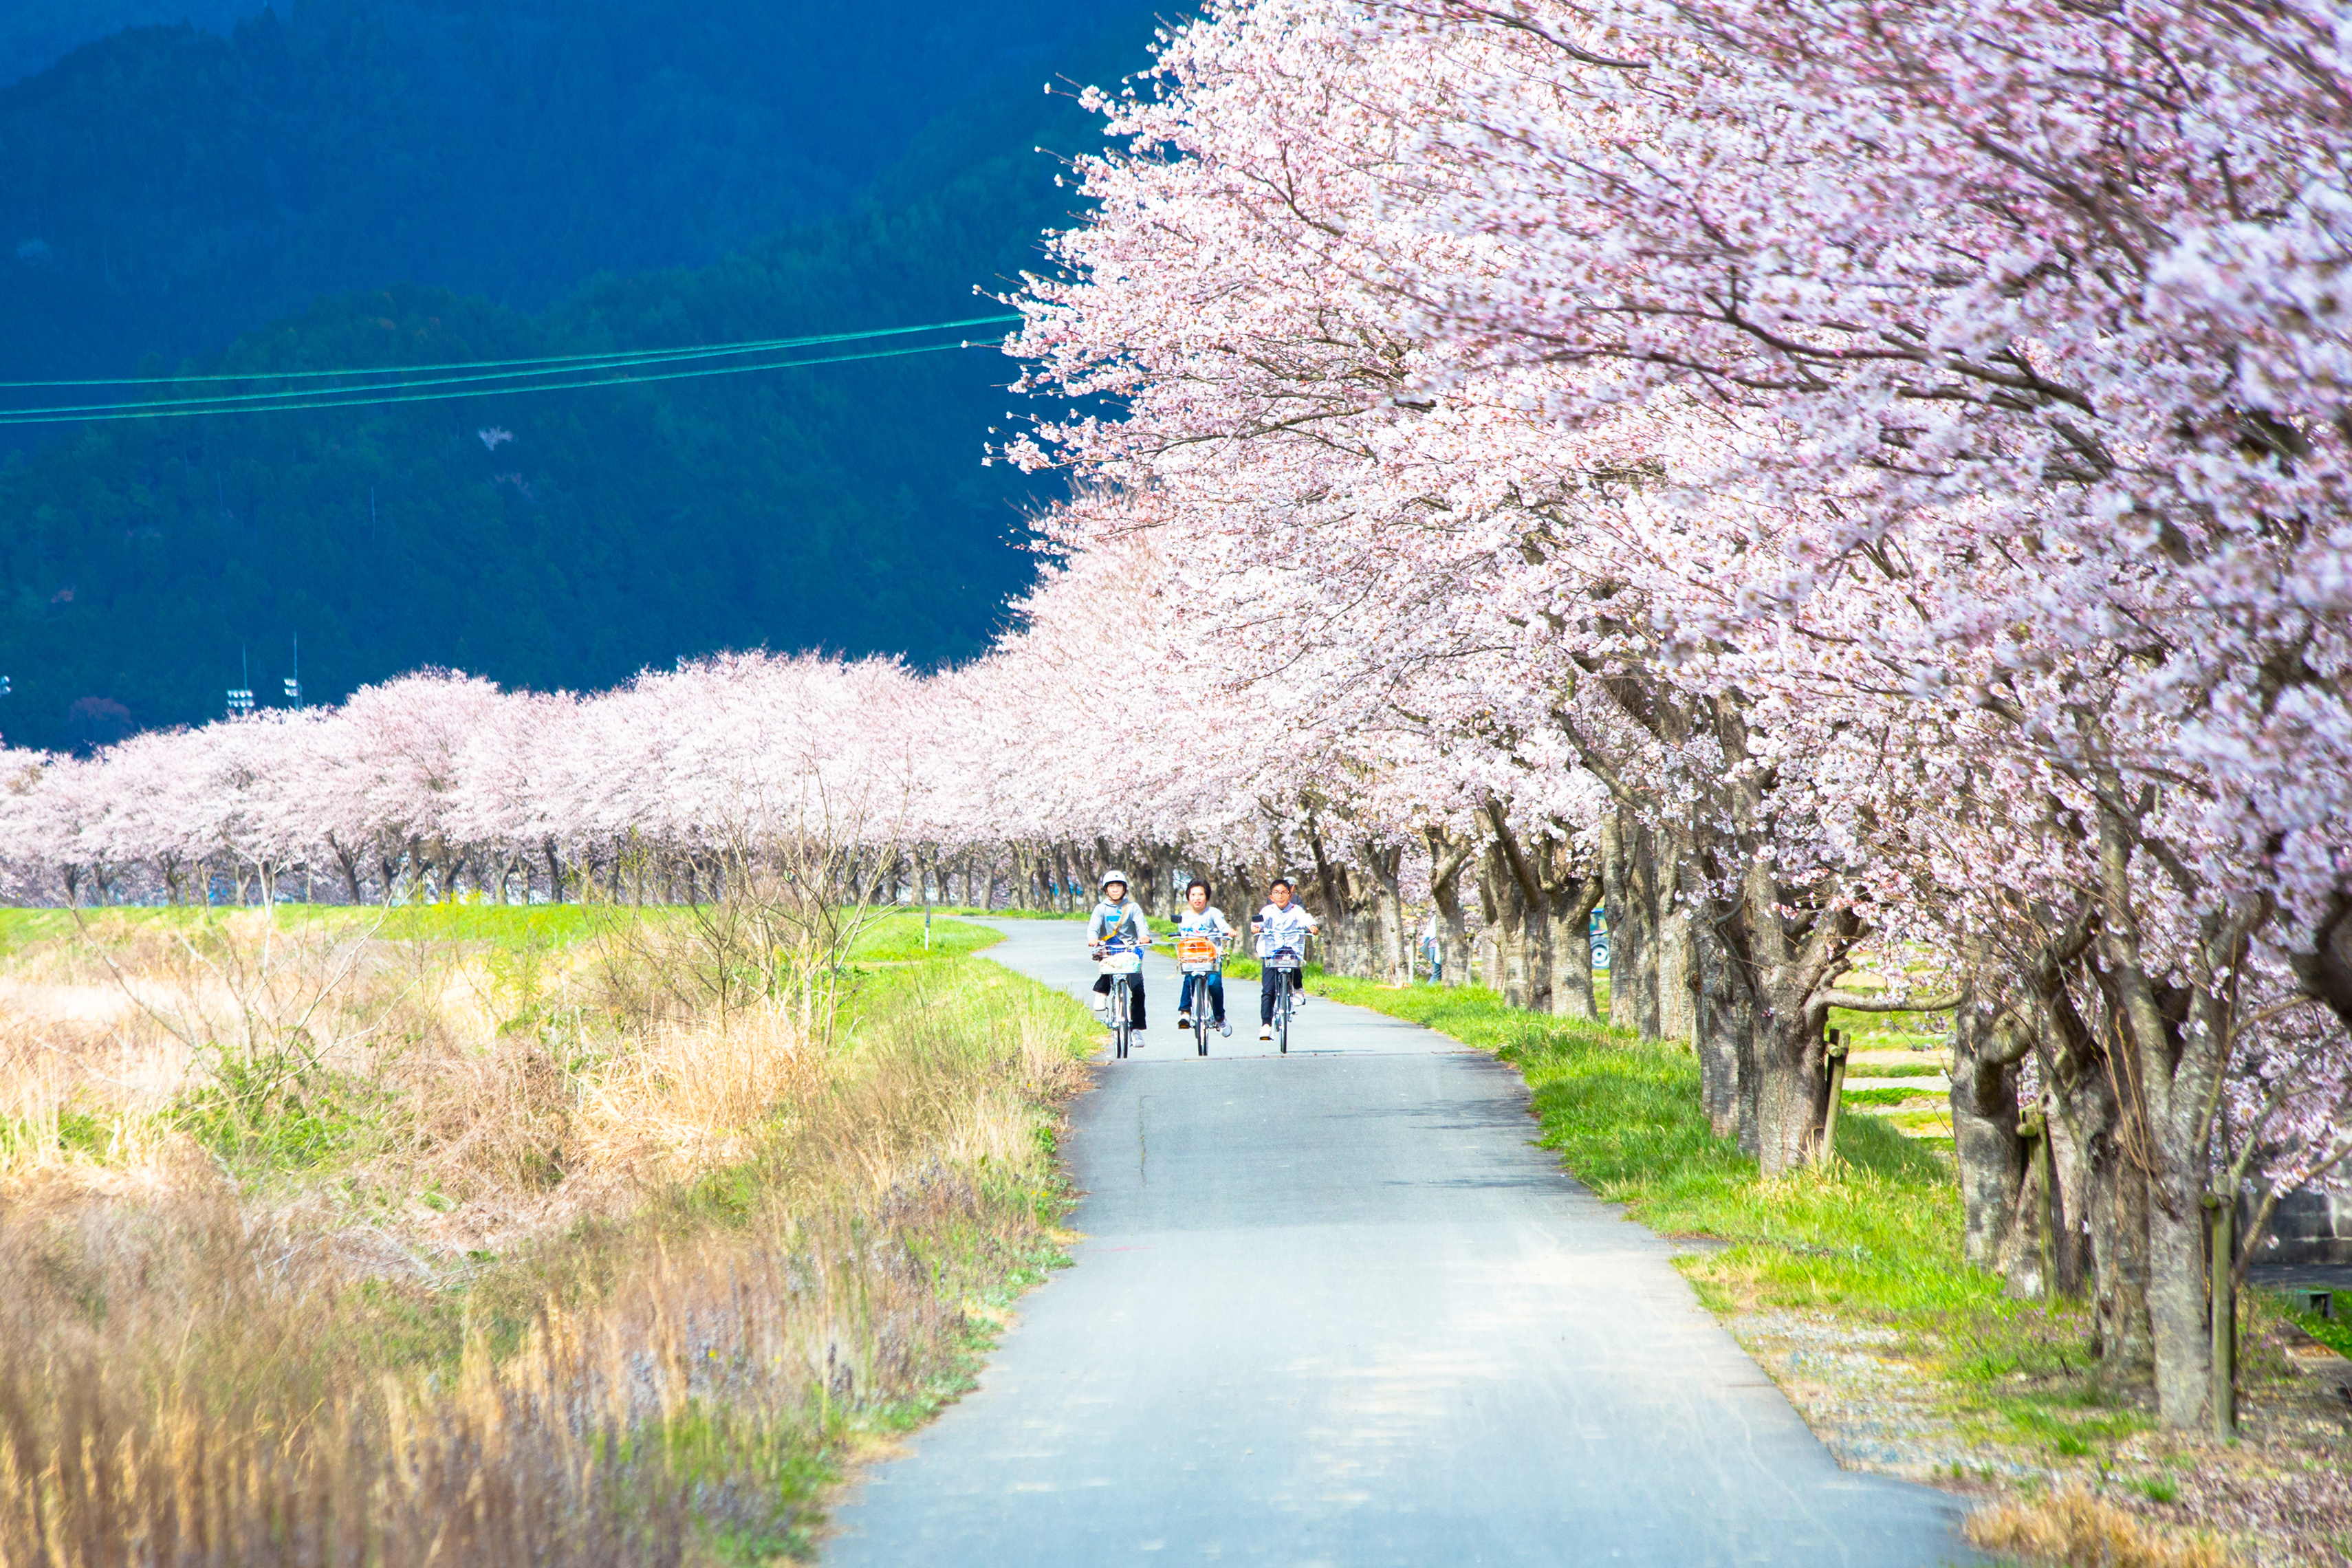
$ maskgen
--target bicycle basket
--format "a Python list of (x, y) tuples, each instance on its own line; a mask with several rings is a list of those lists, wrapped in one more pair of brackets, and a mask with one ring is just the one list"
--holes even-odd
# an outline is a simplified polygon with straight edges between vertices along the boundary
[(1177, 955), (1181, 967), (1187, 972), (1199, 972), (1215, 968), (1219, 954), (1218, 944), (1214, 938), (1207, 936), (1185, 935), (1178, 937)]
[(1142, 955), (1139, 949), (1121, 949), (1106, 953), (1100, 961), (1101, 972), (1108, 974), (1136, 973), (1140, 972), (1142, 965)]
[(1297, 971), (1301, 966), (1300, 955), (1296, 950), (1285, 948), (1262, 960), (1263, 967), (1276, 970)]

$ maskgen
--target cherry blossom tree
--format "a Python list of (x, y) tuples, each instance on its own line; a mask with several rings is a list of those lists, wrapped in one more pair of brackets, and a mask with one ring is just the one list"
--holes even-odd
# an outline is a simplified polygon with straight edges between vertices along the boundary
[(1459, 973), (1474, 879), (1484, 969), (1513, 1002), (1576, 1018), (1598, 1011), (1583, 924), (1608, 910), (1612, 1020), (1695, 1046), (1706, 1113), (1779, 1178), (1819, 1160), (1832, 1005), (1952, 1014), (1955, 1130), (1970, 1258), (2027, 1289), (2089, 1291), (2110, 1354), (2152, 1364), (2166, 1420), (2227, 1419), (2224, 1279), (2244, 1261), (2230, 1216), (2343, 1172), (2352, 1137), (2352, 526), (2345, 503), (2347, 75), (2332, 14), (2310, 1), (1874, 6), (1668, 0), (1233, 0), (1170, 32), (1145, 78), (1089, 95), (1116, 144), (1072, 171), (1090, 208), (1016, 294), (1023, 391), (1066, 400), (992, 458), (1068, 474), (1036, 583), (987, 657), (928, 676), (889, 661), (723, 655), (588, 696), (526, 694), (439, 672), (370, 687), (339, 709), (137, 738), (89, 758), (6, 756), (0, 863), (25, 896), (90, 900), (323, 867), (353, 900), (527, 890), (730, 905), (808, 841), (854, 845), (844, 884), (1073, 901), (1110, 864), (1165, 910), (1194, 870), (1226, 888), (1293, 873), (1324, 915), (1335, 967), (1391, 980), (1407, 970), (1407, 904), (1427, 900)]

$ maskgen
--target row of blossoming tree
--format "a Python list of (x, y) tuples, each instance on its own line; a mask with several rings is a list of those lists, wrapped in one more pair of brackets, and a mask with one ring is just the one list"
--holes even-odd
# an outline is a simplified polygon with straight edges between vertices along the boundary
[(1293, 869), (1326, 915), (1335, 967), (1393, 980), (1407, 971), (1408, 907), (1426, 902), (1454, 975), (1477, 931), (1486, 975), (1516, 1004), (1574, 1016), (1596, 1011), (1586, 917), (1606, 907), (1615, 1022), (1692, 1045), (1712, 1120), (1779, 1175), (1819, 1158), (1831, 1006), (1950, 1011), (1956, 1143), (1971, 1258), (2018, 1287), (2087, 1294), (2108, 1357), (2151, 1366), (2165, 1418), (2188, 1424), (2227, 1402), (2210, 1265), (2252, 1255), (2226, 1218), (2343, 1168), (2352, 1123), (2352, 64), (2326, 4), (1831, 4), (1827, 1), (1262, 0), (1218, 5), (1164, 38), (1155, 72), (1093, 102), (1118, 149), (1074, 166), (1090, 209), (1017, 295), (1024, 390), (1066, 400), (993, 458), (1069, 475), (1073, 499), (1045, 521), (1053, 563), (993, 654), (952, 672), (754, 656), (705, 661), (583, 700), (428, 675), (363, 691), (339, 709), (137, 738), (89, 759), (16, 758), (0, 837), (24, 897), (209, 896), (217, 879), (390, 900), (475, 886), (503, 896), (718, 899), (761, 845), (814, 833), (858, 844), (866, 885), (1065, 905), (1113, 859), (1163, 905), (1188, 868), (1229, 885)]

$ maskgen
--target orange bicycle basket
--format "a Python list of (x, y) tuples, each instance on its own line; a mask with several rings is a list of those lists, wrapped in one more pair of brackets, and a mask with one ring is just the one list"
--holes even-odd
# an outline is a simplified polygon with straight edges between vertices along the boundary
[(1210, 963), (1215, 961), (1218, 952), (1218, 944), (1213, 937), (1185, 935), (1178, 938), (1177, 953), (1180, 963)]

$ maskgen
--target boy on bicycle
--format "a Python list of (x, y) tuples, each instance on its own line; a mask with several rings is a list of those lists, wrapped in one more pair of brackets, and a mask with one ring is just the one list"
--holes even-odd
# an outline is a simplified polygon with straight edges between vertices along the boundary
[(1271, 1040), (1275, 1005), (1281, 980), (1280, 973), (1270, 962), (1286, 949), (1303, 961), (1306, 938), (1319, 929), (1309, 913), (1295, 902), (1295, 887), (1288, 879), (1278, 878), (1271, 884), (1268, 902), (1252, 921), (1252, 930), (1258, 937), (1258, 952), (1261, 962), (1261, 1040)]
[[(1213, 1023), (1222, 1034), (1230, 1037), (1232, 1030), (1226, 1018), (1221, 962), (1226, 944), (1235, 933), (1221, 910), (1210, 905), (1210, 887), (1203, 879), (1193, 879), (1186, 889), (1186, 909), (1178, 920), (1179, 963), (1184, 965), (1177, 1023), (1180, 1031), (1194, 1027), (1194, 1010), (1205, 1000), (1213, 1009)], [(1213, 942), (1215, 957), (1205, 970), (1195, 970), (1184, 952), (1188, 941)]]
[[(1088, 942), (1093, 955), (1099, 961), (1107, 943), (1125, 942), (1146, 948), (1152, 941), (1144, 911), (1139, 901), (1129, 897), (1123, 871), (1106, 871), (1100, 881), (1101, 899), (1091, 913), (1088, 927)], [(1133, 1036), (1140, 1037), (1146, 1028), (1146, 1005), (1142, 974), (1139, 970), (1129, 978)], [(1095, 1005), (1095, 1010), (1107, 1017), (1113, 978), (1106, 973), (1098, 976), (1092, 990), (1103, 1000)]]

